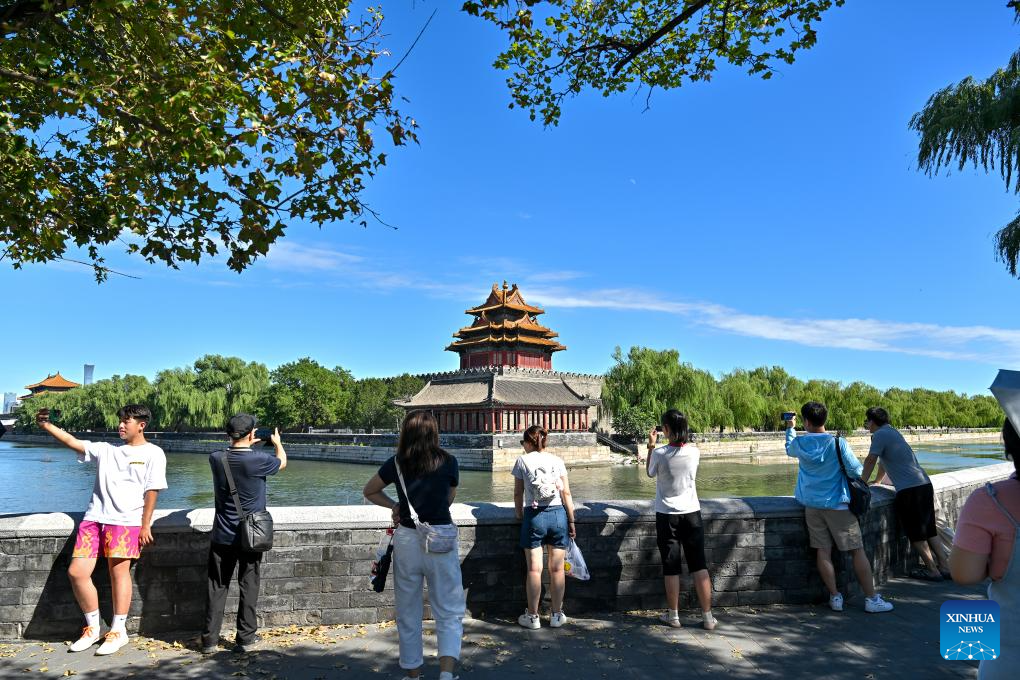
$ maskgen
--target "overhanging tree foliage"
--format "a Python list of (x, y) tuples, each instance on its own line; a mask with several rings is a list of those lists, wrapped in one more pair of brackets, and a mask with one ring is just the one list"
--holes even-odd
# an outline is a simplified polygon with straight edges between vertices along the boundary
[[(1020, 194), (1020, 50), (1011, 56), (1006, 65), (984, 80), (968, 77), (933, 94), (923, 109), (912, 117), (909, 127), (920, 134), (918, 166), (929, 175), (937, 175), (940, 170), (955, 167), (961, 171), (969, 165), (990, 172), (998, 171), (1008, 190)], [(1020, 255), (1020, 214), (997, 232), (994, 242), (997, 257), (1004, 262), (1011, 275), (1017, 278)], [(1020, 2), (1009, 2), (1016, 13), (1015, 18), (1020, 21)]]
[(303, 219), (318, 225), (344, 219), (362, 219), (369, 209), (360, 198), (364, 183), (387, 160), (374, 139), (372, 128), (384, 129), (386, 141), (398, 147), (415, 139), (415, 123), (395, 109), (392, 70), (379, 72), (381, 13), (371, 8), (356, 16), (345, 0), (0, 0), (0, 237), (4, 256), (16, 266), (62, 258), (74, 247), (83, 247), (100, 281), (107, 275), (103, 253), (110, 244), (173, 267), (224, 252), (229, 268), (241, 271), (283, 235), (289, 219)]
[(495, 61), (496, 68), (512, 71), (507, 80), (514, 105), (528, 110), (532, 119), (540, 118), (546, 126), (558, 123), (563, 101), (589, 88), (608, 96), (638, 85), (669, 90), (688, 82), (710, 80), (720, 62), (727, 62), (768, 80), (777, 65), (793, 63), (798, 51), (810, 48), (818, 41), (815, 26), (825, 11), (843, 4), (844, 0), (609, 0), (469, 0), (462, 5), (467, 12), (490, 22), (506, 33), (511, 45)]
[[(998, 70), (984, 81), (969, 77), (932, 95), (922, 111), (912, 117), (909, 126), (921, 135), (917, 164), (928, 174), (934, 175), (944, 168), (980, 167), (987, 172), (997, 170), (1009, 190), (1020, 194), (1020, 50), (1012, 55), (1006, 67)], [(995, 234), (996, 256), (1005, 263), (1012, 276), (1016, 276), (1020, 251), (1020, 214)]]

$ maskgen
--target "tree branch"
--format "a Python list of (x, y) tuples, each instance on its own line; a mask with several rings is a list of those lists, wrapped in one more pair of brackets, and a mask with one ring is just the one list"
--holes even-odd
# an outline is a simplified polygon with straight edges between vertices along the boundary
[(0, 6), (0, 29), (3, 33), (14, 32), (27, 26), (38, 22), (47, 17), (54, 16), (82, 4), (90, 4), (88, 0), (77, 2), (73, 0), (65, 0), (61, 2), (54, 2), (53, 7), (47, 11), (42, 0), (18, 0), (9, 4)]
[(712, 0), (695, 0), (682, 12), (658, 29), (647, 38), (638, 44), (627, 47), (629, 54), (618, 62), (614, 67), (613, 71), (614, 75), (618, 73), (637, 56), (646, 51), (667, 34), (686, 21), (699, 11), (709, 4)]
[[(0, 67), (0, 76), (34, 85), (40, 87), (51, 89), (72, 98), (81, 99), (81, 94), (77, 91), (62, 85), (55, 85), (46, 80), (27, 74)], [(156, 130), (168, 135), (172, 132), (160, 123), (147, 120), (130, 112), (115, 106), (110, 106), (113, 112), (128, 122), (138, 126)], [(91, 103), (92, 106), (98, 108), (95, 103)]]

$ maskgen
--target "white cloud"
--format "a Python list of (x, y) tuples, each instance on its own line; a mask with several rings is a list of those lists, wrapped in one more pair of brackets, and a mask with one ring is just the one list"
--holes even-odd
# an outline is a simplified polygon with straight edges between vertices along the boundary
[(290, 240), (286, 240), (277, 243), (272, 246), (265, 260), (265, 266), (271, 269), (295, 271), (330, 271), (347, 268), (362, 261), (362, 257), (327, 248), (302, 245)]
[(612, 289), (581, 293), (552, 289), (531, 289), (529, 297), (548, 307), (597, 308), (660, 312), (689, 318), (692, 323), (730, 333), (815, 347), (898, 353), (952, 360), (968, 360), (999, 365), (1020, 362), (1020, 330), (980, 326), (951, 326), (928, 323), (851, 318), (837, 319), (820, 319), (801, 317), (785, 317), (745, 313), (729, 307), (712, 303), (665, 300), (655, 295), (628, 289)]

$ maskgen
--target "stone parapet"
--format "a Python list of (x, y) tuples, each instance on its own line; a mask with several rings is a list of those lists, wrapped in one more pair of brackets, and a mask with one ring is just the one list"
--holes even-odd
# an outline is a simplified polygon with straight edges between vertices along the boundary
[[(259, 618), (263, 625), (368, 623), (394, 618), (392, 590), (377, 594), (367, 588), (371, 557), (390, 513), (372, 506), (270, 508), (276, 521), (276, 546), (265, 558)], [(819, 602), (824, 596), (804, 524), (803, 509), (790, 496), (702, 500), (708, 560), (717, 605)], [(68, 639), (79, 631), (81, 620), (66, 574), (78, 513), (0, 515), (0, 638)], [(651, 501), (604, 501), (577, 506), (577, 540), (593, 576), (589, 582), (568, 582), (567, 607), (576, 613), (661, 607), (662, 585)], [(132, 573), (136, 588), (129, 619), (129, 630), (147, 633), (199, 631), (203, 620), (208, 535), (214, 514), (211, 509), (157, 510), (153, 526), (156, 542), (144, 550)], [(524, 602), (524, 559), (518, 545), (519, 527), (509, 503), (454, 504), (452, 513), (460, 529), (460, 551), (468, 609), (475, 616), (519, 612)], [(914, 559), (894, 517), (891, 490), (878, 488), (872, 510), (863, 523), (865, 545), (880, 583)], [(1014, 469), (1009, 463), (932, 476), (932, 480), (948, 521), (954, 525), (965, 497), (988, 481), (1006, 478)], [(101, 563), (95, 575), (104, 615), (109, 620), (110, 592), (105, 568)], [(846, 558), (837, 560), (841, 586), (859, 594)], [(693, 605), (693, 592), (683, 593), (683, 607)], [(236, 607), (236, 583), (227, 606)]]

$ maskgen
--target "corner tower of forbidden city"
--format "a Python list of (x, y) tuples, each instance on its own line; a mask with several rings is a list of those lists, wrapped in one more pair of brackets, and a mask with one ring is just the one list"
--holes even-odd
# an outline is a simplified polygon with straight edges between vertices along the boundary
[(552, 371), (552, 355), (567, 348), (556, 340), (557, 334), (537, 321), (538, 316), (545, 313), (543, 309), (527, 304), (516, 284), (509, 288), (505, 281), (501, 289), (496, 283), (484, 303), (465, 311), (476, 318), (472, 324), (454, 333), (455, 341), (445, 349), (460, 354), (460, 370), (432, 375), (424, 388), (410, 399), (399, 403), (404, 409), (427, 409), (435, 415), (443, 432), (486, 433), (518, 432), (533, 424), (541, 425), (551, 432), (588, 432), (600, 404), (602, 377)]

